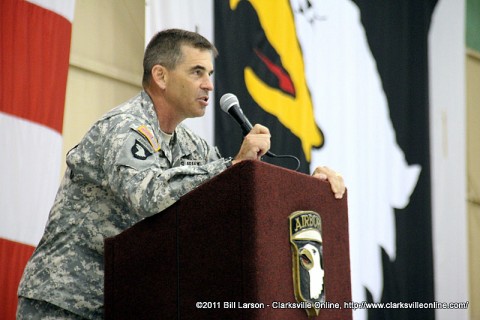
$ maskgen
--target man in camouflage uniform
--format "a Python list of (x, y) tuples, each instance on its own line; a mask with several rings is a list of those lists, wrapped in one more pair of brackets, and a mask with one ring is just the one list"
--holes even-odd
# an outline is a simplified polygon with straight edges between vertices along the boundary
[[(243, 160), (259, 159), (270, 148), (270, 134), (267, 128), (257, 124), (245, 138), (235, 159), (225, 159), (201, 138), (181, 124), (184, 119), (204, 115), (213, 86), (210, 76), (213, 72), (213, 58), (217, 54), (216, 49), (208, 40), (193, 32), (174, 29), (160, 32), (151, 40), (145, 52), (144, 63), (143, 91), (127, 102), (112, 110), (95, 123), (78, 145), (67, 154), (67, 169), (48, 219), (44, 235), (27, 265), (19, 287), (19, 302), (16, 319), (103, 319), (103, 279), (104, 275), (103, 254), (103, 242), (106, 237), (115, 236), (144, 218), (164, 210), (185, 194), (205, 181), (225, 170), (229, 166)], [(344, 189), (343, 180), (330, 169), (323, 167), (313, 173), (323, 179), (329, 179), (334, 193), (338, 196), (343, 195)]]

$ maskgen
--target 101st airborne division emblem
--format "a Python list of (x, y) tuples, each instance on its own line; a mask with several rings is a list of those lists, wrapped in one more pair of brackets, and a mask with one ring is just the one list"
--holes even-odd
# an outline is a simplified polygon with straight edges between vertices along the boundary
[(325, 289), (324, 280), (323, 257), (322, 224), (320, 215), (313, 211), (296, 211), (289, 216), (290, 234), (290, 240), (292, 252), (294, 293), (297, 302), (302, 303), (305, 307), (308, 317), (313, 317), (319, 315), (319, 308), (315, 308), (325, 301)]

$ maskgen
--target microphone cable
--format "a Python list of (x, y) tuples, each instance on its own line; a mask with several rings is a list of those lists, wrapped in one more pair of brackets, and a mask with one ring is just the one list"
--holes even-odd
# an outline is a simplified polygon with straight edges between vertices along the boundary
[(292, 159), (296, 161), (297, 163), (297, 165), (294, 171), (298, 171), (301, 165), (301, 164), (300, 160), (296, 157), (292, 155), (277, 155), (275, 154), (270, 151), (266, 153), (267, 156), (271, 158), (288, 159)]

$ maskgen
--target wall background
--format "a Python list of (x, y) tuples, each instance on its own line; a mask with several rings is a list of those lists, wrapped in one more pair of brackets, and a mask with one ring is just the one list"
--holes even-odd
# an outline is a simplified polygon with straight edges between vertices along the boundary
[(65, 156), (68, 151), (77, 144), (92, 124), (103, 114), (136, 94), (141, 88), (143, 51), (144, 51), (145, 18), (144, 1), (128, 0), (117, 1), (113, 0), (92, 1), (76, 0), (75, 16), (73, 24), (69, 76), (68, 74), (66, 103), (64, 119), (64, 137), (62, 167), (62, 175), (65, 169)]
[(468, 213), (469, 273), (470, 279), (469, 283), (470, 287), (469, 289), (471, 305), (470, 311), (471, 319), (480, 319), (480, 281), (480, 274), (476, 271), (480, 269), (480, 160), (480, 140), (477, 138), (480, 137), (480, 28), (480, 0), (467, 0), (466, 11), (466, 102), (467, 131), (466, 133), (467, 153), (466, 157), (467, 163), (467, 191)]

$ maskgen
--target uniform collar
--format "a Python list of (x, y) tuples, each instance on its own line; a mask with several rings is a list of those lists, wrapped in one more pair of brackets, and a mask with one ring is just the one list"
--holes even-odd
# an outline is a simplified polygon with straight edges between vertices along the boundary
[[(171, 139), (174, 139), (174, 143), (172, 151), (176, 151), (180, 157), (193, 153), (197, 148), (192, 138), (193, 133), (188, 129), (181, 123), (174, 129), (174, 137)], [(163, 149), (165, 144), (167, 148), (168, 144), (164, 143), (162, 136), (157, 114), (153, 103), (149, 95), (143, 89), (141, 93), (142, 99), (142, 103), (144, 104), (144, 108), (146, 115), (149, 120), (155, 135), (162, 143), (162, 147)]]

